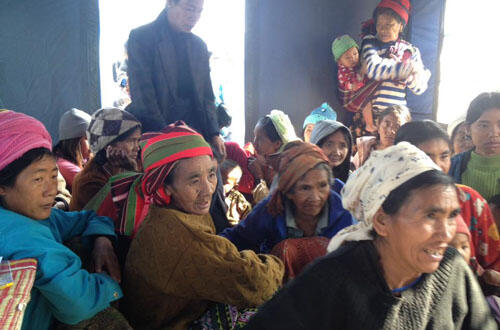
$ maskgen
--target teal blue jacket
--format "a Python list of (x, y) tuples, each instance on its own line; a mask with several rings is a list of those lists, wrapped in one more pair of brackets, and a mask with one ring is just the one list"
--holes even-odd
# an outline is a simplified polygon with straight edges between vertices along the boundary
[(64, 323), (75, 324), (92, 316), (109, 306), (111, 302), (123, 296), (119, 284), (104, 274), (91, 274), (83, 270), (80, 258), (61, 243), (81, 234), (84, 239), (91, 239), (97, 235), (115, 236), (113, 223), (109, 218), (98, 216), (92, 211), (69, 212), (53, 209), (49, 218), (45, 220), (34, 220), (0, 207), (0, 255), (9, 260), (15, 260), (25, 258), (35, 258), (38, 262), (37, 271), (34, 286), (31, 292), (31, 299), (27, 306), (22, 329), (49, 329), (52, 325), (55, 318)]

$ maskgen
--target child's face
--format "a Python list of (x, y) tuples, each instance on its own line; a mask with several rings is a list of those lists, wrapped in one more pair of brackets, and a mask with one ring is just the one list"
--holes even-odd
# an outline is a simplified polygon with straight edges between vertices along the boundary
[(352, 68), (357, 66), (359, 62), (359, 52), (357, 48), (358, 47), (352, 47), (343, 54), (340, 57), (338, 61), (339, 64), (349, 68)]
[(455, 237), (453, 239), (450, 243), (450, 245), (457, 249), (459, 253), (463, 256), (467, 263), (469, 263), (471, 255), (470, 244), (468, 235), (467, 235), (463, 233), (456, 233)]
[(381, 13), (383, 14), (378, 15), (376, 21), (377, 38), (381, 41), (385, 43), (396, 41), (399, 37), (399, 35), (403, 29), (403, 24), (399, 22), (391, 15), (386, 13)]

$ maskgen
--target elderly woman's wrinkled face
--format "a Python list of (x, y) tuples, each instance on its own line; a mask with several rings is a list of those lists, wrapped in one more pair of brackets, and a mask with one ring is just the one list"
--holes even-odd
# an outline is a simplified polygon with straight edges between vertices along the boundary
[(314, 218), (320, 214), (329, 196), (330, 192), (329, 176), (325, 169), (319, 168), (314, 168), (307, 172), (304, 177), (297, 181), (291, 192), (287, 193), (286, 196), (294, 204), (295, 216), (301, 218), (310, 217)]
[(380, 122), (378, 126), (378, 132), (380, 139), (380, 145), (384, 148), (388, 147), (394, 144), (395, 135), (401, 126), (407, 122), (404, 119), (391, 113), (387, 115), (380, 119)]
[(444, 173), (448, 173), (451, 165), (451, 151), (448, 142), (440, 138), (432, 139), (418, 145), (416, 146), (426, 153), (441, 169)]
[(112, 147), (118, 149), (123, 150), (126, 157), (133, 161), (137, 160), (138, 153), (140, 149), (141, 129), (137, 127), (132, 133), (132, 134), (122, 141), (115, 142), (111, 144)]
[(342, 164), (347, 157), (348, 149), (348, 143), (346, 139), (344, 134), (339, 129), (338, 131), (328, 136), (321, 145), (321, 148), (325, 154), (330, 160), (333, 167), (334, 168)]
[(18, 213), (35, 220), (43, 220), (50, 216), (51, 211), (57, 191), (57, 183), (58, 169), (54, 158), (50, 156), (45, 156), (39, 160), (35, 161), (23, 170), (17, 177), (14, 186), (10, 187), (0, 187), (0, 194), (3, 199), (3, 203), (6, 208), (14, 212)]
[(456, 229), (456, 218), (460, 213), (460, 208), (455, 187), (446, 185), (433, 185), (433, 186), (417, 189), (411, 192), (409, 197), (396, 214), (392, 215), (382, 214), (384, 227), (374, 226), (377, 232), (387, 244), (387, 255), (381, 257), (393, 263), (393, 268), (397, 268), (402, 273), (418, 276), (422, 273), (431, 273), (437, 270), (447, 247), (455, 235)]
[(476, 147), (475, 151), (480, 155), (485, 157), (500, 156), (500, 108), (496, 108), (484, 112), (470, 127), (470, 134), (472, 138), (473, 145)]
[(216, 160), (206, 155), (180, 160), (175, 167), (173, 180), (172, 184), (166, 184), (166, 193), (172, 197), (172, 207), (189, 214), (202, 215), (209, 213), (212, 196), (216, 188), (217, 180), (216, 172), (217, 166)]
[(376, 23), (377, 38), (384, 43), (393, 42), (399, 39), (399, 34), (403, 31), (403, 25), (399, 22), (391, 15), (387, 13), (384, 13), (377, 16)]
[(467, 131), (467, 128), (464, 122), (456, 128), (456, 132), (453, 138), (452, 145), (453, 143), (453, 149), (455, 154), (461, 153), (469, 150), (473, 148), (474, 146), (472, 142), (472, 140)]
[(256, 151), (259, 156), (267, 156), (271, 154), (276, 153), (279, 149), (281, 145), (281, 141), (279, 140), (274, 142), (270, 140), (266, 133), (264, 128), (260, 124), (256, 124), (254, 131), (254, 139), (253, 143)]

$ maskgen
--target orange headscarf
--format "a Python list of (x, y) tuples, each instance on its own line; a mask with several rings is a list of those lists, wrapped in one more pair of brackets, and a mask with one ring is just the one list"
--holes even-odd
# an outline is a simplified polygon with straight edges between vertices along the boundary
[(285, 148), (285, 150), (278, 155), (277, 165), (277, 169), (279, 180), (277, 190), (273, 192), (271, 199), (268, 204), (269, 212), (274, 216), (284, 213), (284, 194), (290, 191), (299, 179), (303, 177), (307, 172), (317, 166), (318, 164), (323, 163), (330, 165), (330, 162), (319, 147), (310, 143), (299, 141), (289, 142)]

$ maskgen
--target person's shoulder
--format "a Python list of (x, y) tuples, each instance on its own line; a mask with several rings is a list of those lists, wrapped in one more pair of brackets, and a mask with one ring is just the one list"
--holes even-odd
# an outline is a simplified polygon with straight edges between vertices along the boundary
[(162, 16), (163, 12), (155, 20), (151, 22), (131, 30), (129, 37), (128, 47), (131, 47), (131, 44), (138, 44), (143, 47), (147, 45), (151, 46), (152, 45), (160, 41), (163, 35), (162, 31), (166, 28), (165, 25), (166, 17), (164, 20)]
[(441, 262), (438, 269), (432, 274), (437, 278), (452, 286), (456, 285), (456, 281), (461, 282), (467, 279), (468, 277), (470, 281), (474, 277), (475, 277), (470, 267), (465, 260), (461, 254), (452, 246), (448, 246), (444, 254)]
[[(329, 200), (330, 204), (334, 204), (332, 206), (342, 205), (342, 198), (340, 194), (332, 188), (330, 191), (330, 192)], [(341, 182), (342, 188), (344, 184), (339, 180)], [(334, 185), (336, 183), (335, 181)], [(337, 180), (339, 179), (334, 179)]]
[(374, 136), (361, 136), (363, 137), (358, 137), (356, 140), (356, 144), (359, 146), (368, 145), (373, 143), (376, 142), (376, 137)]
[(325, 271), (331, 273), (343, 273), (345, 274), (353, 272), (358, 272), (362, 268), (360, 263), (367, 263), (367, 255), (370, 254), (369, 249), (374, 246), (369, 241), (360, 241), (358, 242), (347, 242), (343, 244), (337, 249), (318, 259), (311, 267), (313, 269)]
[(130, 37), (141, 38), (141, 39), (147, 37), (152, 38), (157, 28), (158, 22), (154, 21), (147, 24), (143, 25), (131, 30), (130, 35)]
[(375, 36), (371, 34), (366, 34), (362, 39), (362, 43), (361, 41), (362, 47), (362, 48), (366, 46), (367, 47), (373, 47), (378, 45), (378, 40)]
[(470, 150), (454, 155), (451, 159), (452, 163), (461, 161), (466, 158), (470, 157), (472, 150)]
[(458, 251), (458, 250), (451, 246), (448, 246), (443, 255), (443, 258), (438, 269), (439, 270), (448, 272), (448, 270), (453, 270), (450, 272), (450, 276), (458, 272), (463, 274), (465, 272), (470, 269), (469, 265), (468, 265), (463, 257)]
[(270, 195), (268, 196), (256, 204), (254, 208), (255, 212), (258, 212), (267, 215), (271, 216), (268, 209), (268, 205), (270, 201), (272, 196)]
[(484, 199), (477, 190), (473, 189), (472, 187), (461, 184), (456, 184), (457, 187), (460, 192), (465, 194), (469, 196), (465, 197), (468, 201), (470, 199), (474, 200), (478, 200), (485, 201)]
[[(0, 206), (0, 234), (3, 232), (7, 232), (11, 233), (12, 231), (19, 230), (23, 230), (27, 229), (26, 227), (35, 222), (33, 220), (26, 217), (18, 213), (11, 211)], [(7, 237), (10, 235), (4, 235)]]
[(207, 45), (203, 39), (197, 35), (193, 33), (190, 33), (190, 40), (192, 46), (193, 44), (196, 48), (197, 47), (205, 52), (208, 52), (208, 48)]

